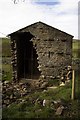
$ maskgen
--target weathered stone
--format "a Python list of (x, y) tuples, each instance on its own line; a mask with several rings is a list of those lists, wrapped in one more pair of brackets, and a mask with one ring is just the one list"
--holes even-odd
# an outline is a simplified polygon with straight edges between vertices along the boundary
[(59, 84), (61, 85), (59, 86), (65, 86), (65, 83), (63, 82)]
[(54, 108), (57, 109), (58, 107), (62, 105), (62, 104), (61, 100), (54, 100), (52, 103), (54, 104)]
[(44, 99), (43, 102), (43, 106), (50, 106), (51, 102), (52, 101), (48, 100)]
[(52, 90), (59, 88), (56, 86), (52, 86), (50, 87), (46, 87), (49, 89), (54, 89)]
[(42, 83), (43, 84), (39, 87), (42, 89), (46, 88), (48, 86), (48, 82), (46, 82)]
[[(29, 75), (28, 76), (26, 72), (26, 75), (27, 77), (31, 75), (35, 75), (33, 74), (35, 73), (30, 70), (34, 67), (40, 74), (39, 76), (41, 75), (45, 76), (43, 78), (49, 79), (50, 77), (54, 78), (55, 77), (60, 76), (60, 75), (62, 71), (65, 67), (66, 66), (71, 65), (72, 58), (71, 57), (71, 53), (72, 47), (71, 49), (72, 41), (73, 36), (70, 35), (64, 32), (50, 26), (41, 22), (38, 22), (34, 24), (19, 30), (18, 31), (11, 34), (10, 33), (11, 39), (11, 44), (13, 64), (12, 63), (13, 69), (14, 72), (16, 70), (17, 73), (13, 75), (13, 79), (15, 80), (21, 78), (21, 71), (23, 71), (23, 73), (24, 75), (24, 71), (21, 67), (21, 70), (18, 69), (18, 65), (20, 69), (20, 67), (23, 62), (23, 61), (25, 61), (27, 66), (29, 65), (29, 70), (33, 73), (29, 73)], [(35, 53), (36, 58), (34, 57), (29, 58), (28, 59), (30, 51), (26, 56), (27, 49), (25, 49), (29, 46), (26, 45), (28, 44), (32, 47), (29, 47), (29, 48), (32, 54), (30, 55), (33, 56), (34, 56)], [(25, 50), (26, 50), (25, 55), (25, 60), (23, 60), (21, 64), (21, 55), (23, 59), (24, 57), (24, 55), (23, 55)], [(32, 59), (35, 61), (37, 62), (33, 62)], [(27, 39), (26, 43), (25, 40), (25, 39)], [(36, 76), (38, 75), (36, 72)], [(32, 48), (33, 51), (31, 51)], [(34, 64), (34, 66), (31, 65)], [(16, 57), (13, 56), (15, 55)], [(17, 43), (17, 47), (16, 45)], [(15, 66), (14, 64), (15, 62)], [(25, 66), (24, 64), (23, 66)]]
[(4, 85), (5, 84), (9, 83), (9, 81), (4, 81)]
[(13, 99), (13, 95), (10, 95), (10, 99)]
[(62, 105), (58, 107), (56, 111), (55, 115), (61, 115), (63, 111), (64, 107), (64, 105), (63, 107)]

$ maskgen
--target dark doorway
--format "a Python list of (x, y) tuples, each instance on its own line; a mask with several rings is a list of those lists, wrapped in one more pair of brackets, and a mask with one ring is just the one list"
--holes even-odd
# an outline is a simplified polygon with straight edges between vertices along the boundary
[(23, 32), (25, 33), (21, 33), (18, 35), (17, 44), (17, 64), (18, 68), (17, 66), (18, 75), (18, 79), (24, 78), (33, 79), (38, 79), (40, 75), (40, 73), (37, 67), (38, 67), (38, 64), (37, 59), (38, 55), (36, 54), (36, 50), (35, 50), (31, 41), (30, 41), (34, 36), (28, 32)]

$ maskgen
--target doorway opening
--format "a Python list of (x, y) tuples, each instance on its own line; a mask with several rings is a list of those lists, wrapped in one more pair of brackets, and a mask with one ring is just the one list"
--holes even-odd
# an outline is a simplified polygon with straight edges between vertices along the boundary
[(34, 47), (33, 46), (32, 42), (30, 40), (34, 37), (31, 33), (30, 35), (30, 32), (22, 32), (24, 33), (19, 33), (18, 38), (16, 42), (17, 42), (17, 71), (18, 79), (24, 78), (31, 79), (38, 79), (40, 76), (40, 72), (37, 67), (38, 67), (38, 63), (37, 59), (38, 55), (37, 56), (36, 51)]

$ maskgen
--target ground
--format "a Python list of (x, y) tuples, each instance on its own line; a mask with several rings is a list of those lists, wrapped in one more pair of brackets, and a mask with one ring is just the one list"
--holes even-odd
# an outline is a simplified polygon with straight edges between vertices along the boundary
[[(2, 70), (3, 76), (3, 103), (6, 103), (4, 104), (3, 105), (3, 115), (2, 113), (3, 119), (7, 119), (9, 120), (19, 118), (19, 119), (36, 118), (57, 118), (55, 119), (62, 118), (75, 118), (75, 120), (80, 117), (80, 98), (79, 96), (80, 90), (78, 86), (80, 85), (78, 72), (76, 72), (76, 94), (75, 99), (73, 102), (71, 99), (71, 87), (72, 81), (71, 81), (64, 86), (59, 87), (60, 79), (50, 80), (43, 85), (44, 82), (42, 81), (37, 81), (37, 83), (33, 81), (33, 84), (31, 81), (31, 83), (27, 81), (23, 80), (18, 83), (13, 83), (11, 79), (12, 75), (12, 68), (10, 63), (11, 59), (10, 48), (9, 40), (3, 39), (3, 50), (2, 54), (3, 58)], [(80, 60), (80, 54), (77, 54), (79, 49), (78, 45), (80, 44), (76, 41), (73, 44), (73, 57), (74, 59), (79, 58)], [(61, 107), (61, 106), (63, 106), (63, 110)], [(9, 81), (9, 83), (7, 82), (4, 81)], [(58, 111), (59, 109), (60, 108), (60, 111)], [(45, 100), (45, 104), (44, 102)], [(57, 111), (57, 115), (56, 113)], [(61, 115), (60, 113), (61, 111)]]

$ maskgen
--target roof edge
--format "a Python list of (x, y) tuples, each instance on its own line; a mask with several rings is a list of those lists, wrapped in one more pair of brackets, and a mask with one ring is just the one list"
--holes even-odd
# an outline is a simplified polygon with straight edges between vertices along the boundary
[(57, 30), (70, 36), (73, 38), (74, 36), (68, 33), (61, 30), (50, 25), (40, 21), (38, 22), (36, 22), (23, 28), (19, 29), (16, 31), (7, 35), (7, 37), (11, 36), (11, 35), (16, 33), (17, 32), (27, 28), (38, 23), (40, 23), (52, 28), (56, 29)]

